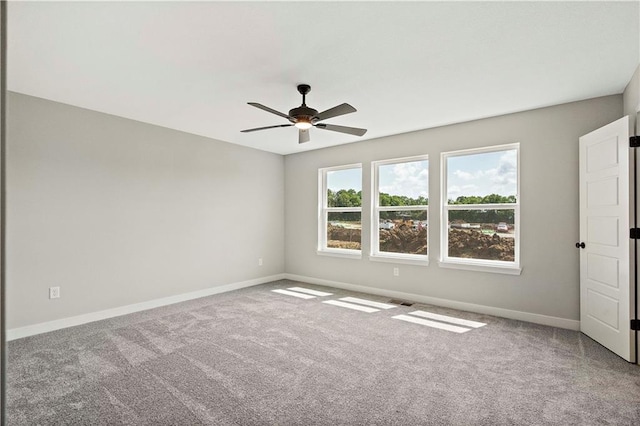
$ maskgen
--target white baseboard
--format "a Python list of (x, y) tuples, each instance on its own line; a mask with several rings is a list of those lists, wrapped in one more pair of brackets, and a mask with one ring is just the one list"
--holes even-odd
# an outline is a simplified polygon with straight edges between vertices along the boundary
[(438, 298), (396, 291), (358, 285), (286, 273), (284, 273), (286, 279), (348, 290), (355, 291), (428, 304), (467, 311), (523, 321), (566, 329), (573, 330), (580, 330), (580, 321), (532, 313), (512, 310), (445, 299)]
[(213, 295), (271, 282), (285, 278), (285, 274), (277, 274), (260, 278), (213, 287), (202, 290), (161, 298), (139, 303), (114, 308), (56, 320), (7, 330), (7, 341), (39, 334), (110, 318), (146, 310)]
[(580, 321), (506, 309), (414, 294), (310, 277), (287, 273), (283, 273), (260, 278), (213, 287), (206, 289), (119, 307), (32, 325), (7, 330), (7, 340), (12, 340), (119, 316), (164, 306), (208, 296), (266, 283), (282, 279), (287, 279), (348, 290), (407, 300), (467, 311), (491, 315), (572, 330), (580, 330)]

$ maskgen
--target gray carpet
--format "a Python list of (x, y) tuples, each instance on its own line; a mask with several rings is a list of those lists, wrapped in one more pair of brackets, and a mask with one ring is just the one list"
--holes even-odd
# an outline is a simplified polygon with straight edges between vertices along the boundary
[[(8, 415), (10, 425), (556, 425), (640, 425), (640, 368), (624, 361), (580, 333), (510, 320), (423, 305), (402, 306), (369, 314), (326, 304), (321, 301), (352, 295), (386, 303), (388, 299), (287, 281), (272, 283), (9, 342)], [(396, 315), (407, 314), (418, 309), (488, 324), (461, 334), (393, 319)], [(296, 285), (331, 292), (335, 295), (306, 300), (270, 291)]]

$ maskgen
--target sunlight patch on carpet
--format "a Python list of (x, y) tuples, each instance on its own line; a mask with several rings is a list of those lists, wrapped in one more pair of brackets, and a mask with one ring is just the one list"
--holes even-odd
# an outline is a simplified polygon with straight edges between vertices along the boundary
[(354, 297), (345, 297), (340, 299), (342, 301), (364, 305), (382, 309), (389, 309), (397, 307), (394, 305), (378, 302), (368, 300)]
[(484, 323), (458, 318), (437, 314), (419, 310), (419, 311), (410, 312), (409, 315), (413, 315), (438, 321), (445, 322), (462, 326), (474, 328), (479, 328), (487, 325)]
[(377, 309), (365, 306), (358, 305), (337, 300), (330, 300), (328, 301), (324, 301), (323, 303), (341, 307), (364, 312), (369, 313), (377, 312), (380, 310), (378, 309)]
[(312, 295), (321, 297), (333, 295), (331, 294), (333, 293), (329, 293), (301, 287), (290, 287), (292, 288), (288, 288), (288, 290), (304, 293)]
[(272, 291), (277, 293), (286, 295), (300, 298), (305, 299), (312, 299), (316, 297), (316, 296), (296, 292), (282, 289), (276, 289), (272, 290)]
[(428, 320), (407, 315), (398, 315), (391, 318), (422, 325), (430, 327), (453, 332), (458, 333), (464, 333), (471, 330), (470, 328), (466, 328), (444, 323)]

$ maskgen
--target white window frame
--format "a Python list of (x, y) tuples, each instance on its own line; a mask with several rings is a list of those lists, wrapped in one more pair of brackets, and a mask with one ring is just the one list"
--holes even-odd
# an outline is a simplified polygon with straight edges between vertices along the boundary
[[(520, 275), (522, 270), (520, 263), (520, 204), (521, 200), (520, 181), (520, 143), (502, 145), (445, 152), (441, 152), (441, 207), (440, 228), (441, 242), (439, 266), (445, 268), (463, 269), (477, 271), (501, 273), (515, 275)], [(448, 199), (447, 188), (448, 184), (447, 179), (448, 174), (447, 165), (447, 158), (509, 150), (516, 150), (517, 156), (517, 186), (516, 203), (492, 204), (472, 204), (448, 205)], [(510, 209), (514, 210), (515, 244), (514, 262), (491, 260), (448, 257), (448, 212), (454, 210), (503, 210)]]
[[(385, 165), (395, 164), (419, 161), (429, 161), (428, 155), (415, 156), (375, 161), (371, 162), (371, 173), (372, 179), (371, 192), (372, 196), (371, 211), (371, 247), (369, 259), (373, 261), (413, 264), (427, 266), (429, 263), (429, 244), (427, 244), (427, 255), (422, 255), (403, 253), (398, 253), (384, 252), (379, 250), (379, 224), (380, 212), (385, 211), (405, 211), (426, 210), (428, 221), (430, 217), (429, 205), (399, 206), (379, 206), (379, 167)], [(427, 183), (428, 185), (430, 180), (428, 177)], [(426, 233), (428, 238), (429, 232)]]
[(328, 214), (331, 212), (360, 212), (361, 216), (361, 224), (362, 222), (362, 202), (360, 207), (328, 207), (327, 192), (327, 173), (335, 171), (360, 168), (362, 172), (362, 163), (344, 165), (318, 169), (318, 241), (317, 254), (322, 255), (358, 259), (362, 258), (362, 228), (361, 231), (361, 250), (331, 248), (327, 246), (327, 234)]

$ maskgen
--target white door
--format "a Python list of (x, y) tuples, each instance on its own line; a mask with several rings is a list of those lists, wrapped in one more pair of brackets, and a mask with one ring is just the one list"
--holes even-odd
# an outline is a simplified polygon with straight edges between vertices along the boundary
[(632, 247), (629, 233), (632, 226), (630, 222), (633, 207), (630, 202), (632, 189), (628, 116), (579, 138), (580, 205), (580, 244), (584, 243), (580, 252), (581, 331), (629, 362), (635, 361), (632, 343), (633, 333), (630, 328), (630, 315), (632, 311), (631, 284), (633, 277)]

